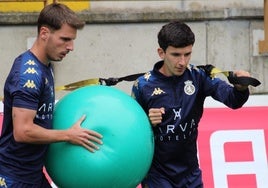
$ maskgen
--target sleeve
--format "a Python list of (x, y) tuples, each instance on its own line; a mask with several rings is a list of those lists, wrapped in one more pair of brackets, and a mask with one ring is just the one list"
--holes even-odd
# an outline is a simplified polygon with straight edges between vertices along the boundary
[(138, 103), (140, 103), (140, 99), (139, 84), (138, 85), (139, 81), (138, 78), (134, 83), (132, 87), (131, 95), (133, 99), (134, 97), (135, 101), (136, 99)]
[(249, 89), (247, 89), (243, 91), (239, 91), (234, 87), (225, 81), (220, 79), (221, 78), (215, 78), (211, 79), (209, 76), (203, 75), (204, 83), (205, 81), (204, 91), (206, 95), (210, 96), (214, 99), (224, 104), (228, 107), (234, 109), (241, 108), (248, 99), (249, 95)]
[(147, 114), (148, 112), (147, 106), (145, 101), (146, 99), (146, 97), (144, 97), (144, 92), (143, 94), (144, 90), (144, 79), (143, 77), (139, 77), (134, 83), (132, 89), (132, 91), (131, 95), (140, 105), (144, 110)]
[(29, 108), (27, 109), (37, 110), (40, 97), (40, 88), (42, 88), (42, 72), (39, 70), (38, 65), (33, 62), (29, 62), (32, 60), (25, 61), (21, 60), (23, 61), (20, 63), (16, 63), (19, 65), (11, 78), (12, 85), (11, 94), (13, 97), (13, 103), (12, 105), (16, 107)]

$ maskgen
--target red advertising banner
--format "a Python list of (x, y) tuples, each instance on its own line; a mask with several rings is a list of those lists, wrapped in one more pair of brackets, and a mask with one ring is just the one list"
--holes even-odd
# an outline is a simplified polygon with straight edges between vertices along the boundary
[[(203, 117), (199, 125), (199, 130), (198, 145), (200, 165), (203, 172), (204, 187), (209, 188), (267, 188), (268, 182), (268, 162), (267, 158), (268, 154), (268, 106), (257, 106), (255, 107), (246, 107), (236, 110), (225, 108), (205, 108)], [(0, 114), (0, 131), (2, 126), (2, 122), (3, 114)]]
[(204, 187), (211, 188), (267, 188), (268, 184), (268, 164), (267, 160), (268, 152), (268, 107), (243, 107), (243, 108), (236, 110), (225, 108), (206, 108), (202, 119), (199, 125), (199, 135), (198, 144), (200, 165), (203, 172)]

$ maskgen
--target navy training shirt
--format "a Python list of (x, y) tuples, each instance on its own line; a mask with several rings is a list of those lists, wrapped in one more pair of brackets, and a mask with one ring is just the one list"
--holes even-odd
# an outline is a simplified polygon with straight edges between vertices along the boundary
[(42, 63), (28, 50), (16, 58), (5, 83), (4, 90), (4, 116), (3, 120), (2, 133), (0, 137), (0, 174), (10, 177), (15, 180), (27, 183), (34, 183), (40, 181), (44, 160), (48, 145), (44, 144), (33, 144), (19, 143), (14, 140), (13, 133), (12, 111), (12, 107), (25, 108), (38, 111), (34, 119), (34, 123), (45, 128), (50, 129), (52, 128), (52, 118), (55, 98), (54, 95), (54, 80), (51, 65), (47, 66)]
[(156, 63), (153, 70), (138, 78), (134, 84), (132, 90), (132, 94), (148, 115), (149, 108), (158, 108), (165, 107), (165, 113), (163, 116), (162, 123), (153, 128), (155, 140), (155, 150), (152, 165), (149, 171), (149, 174), (167, 179), (172, 183), (174, 187), (178, 187), (180, 181), (199, 166), (197, 155), (197, 147), (198, 125), (203, 113), (203, 109), (204, 101), (207, 96), (211, 96), (216, 100), (221, 102), (233, 109), (239, 108), (247, 101), (249, 94), (248, 90), (241, 92), (237, 90), (224, 81), (217, 78), (212, 79), (202, 70), (190, 64), (182, 76), (178, 76), (166, 77), (158, 71), (163, 65), (163, 61)]

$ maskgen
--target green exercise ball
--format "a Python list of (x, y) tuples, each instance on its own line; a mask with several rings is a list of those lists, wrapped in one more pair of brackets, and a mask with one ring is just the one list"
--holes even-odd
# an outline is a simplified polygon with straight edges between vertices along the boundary
[(152, 161), (154, 146), (153, 134), (150, 123), (146, 114), (137, 102), (124, 92), (112, 87), (106, 86), (94, 85), (92, 86), (82, 87), (67, 94), (56, 103), (53, 118), (53, 129), (67, 129), (73, 125), (84, 113), (87, 117), (81, 125), (84, 128), (94, 130), (103, 135), (103, 145), (100, 145), (100, 149), (93, 154), (83, 147), (66, 142), (54, 143), (49, 145), (45, 166), (48, 173), (54, 183), (61, 188), (134, 188), (139, 184), (146, 174), (150, 167)]

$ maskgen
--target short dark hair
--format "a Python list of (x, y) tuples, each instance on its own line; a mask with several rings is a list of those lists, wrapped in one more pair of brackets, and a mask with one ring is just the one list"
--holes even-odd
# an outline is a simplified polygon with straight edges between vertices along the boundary
[(170, 46), (178, 48), (181, 47), (185, 47), (191, 45), (193, 45), (195, 41), (195, 36), (190, 27), (184, 23), (179, 21), (172, 21), (162, 27), (158, 34), (158, 41), (160, 48), (162, 48), (165, 52), (168, 46)]
[(85, 23), (85, 22), (79, 19), (75, 12), (70, 9), (70, 8), (63, 4), (57, 3), (53, 3), (44, 7), (40, 14), (38, 18), (38, 33), (40, 32), (40, 28), (43, 26), (46, 26), (54, 30), (59, 30), (62, 26), (63, 24), (67, 24), (72, 27), (76, 29), (81, 29), (84, 27)]

